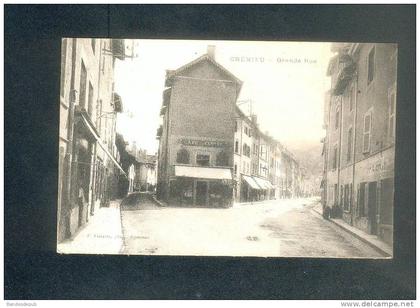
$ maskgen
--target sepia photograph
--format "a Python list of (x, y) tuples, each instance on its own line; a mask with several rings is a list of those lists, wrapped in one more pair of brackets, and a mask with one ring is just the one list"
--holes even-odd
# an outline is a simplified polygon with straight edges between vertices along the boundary
[(130, 255), (340, 258), (393, 258), (394, 169), (397, 84), (397, 44), (386, 43), (269, 41), (229, 41), (86, 38), (62, 38), (61, 63), (57, 228), (57, 252), (61, 254), (119, 254)]

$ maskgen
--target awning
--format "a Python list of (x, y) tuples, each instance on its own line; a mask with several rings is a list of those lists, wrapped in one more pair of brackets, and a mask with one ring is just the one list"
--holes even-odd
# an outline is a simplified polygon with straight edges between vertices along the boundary
[(246, 183), (248, 183), (249, 186), (254, 189), (260, 190), (261, 188), (253, 178), (249, 176), (243, 175), (242, 176)]
[(274, 184), (273, 186), (271, 182), (267, 180), (266, 183), (270, 190), (271, 189), (275, 189), (275, 188)]
[(232, 180), (232, 174), (230, 169), (226, 168), (216, 168), (204, 167), (182, 166), (175, 166), (175, 176), (195, 178), (209, 179), (213, 179)]
[(94, 137), (95, 138), (97, 142), (107, 155), (120, 170), (122, 173), (126, 175), (126, 173), (119, 164), (113, 156), (108, 150), (107, 148), (102, 142), (100, 138), (100, 137), (96, 131), (85, 117), (83, 113), (80, 114), (83, 121), (83, 123), (88, 129)]
[(275, 187), (267, 180), (256, 177), (252, 177), (255, 181), (261, 188), (261, 189), (265, 190), (272, 189)]

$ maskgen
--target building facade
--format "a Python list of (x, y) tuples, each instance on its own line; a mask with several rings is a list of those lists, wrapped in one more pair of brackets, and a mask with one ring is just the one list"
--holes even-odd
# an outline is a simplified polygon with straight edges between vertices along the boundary
[(76, 233), (78, 229), (89, 221), (89, 217), (95, 213), (99, 206), (106, 206), (112, 198), (116, 197), (119, 175), (125, 173), (119, 163), (119, 154), (115, 145), (115, 130), (116, 114), (122, 111), (122, 100), (113, 88), (113, 78), (114, 66), (116, 58), (124, 60), (124, 40), (98, 39), (87, 39), (65, 38), (62, 42), (62, 51), (60, 101), (59, 159), (58, 200), (58, 241), (71, 237)]
[(322, 183), (323, 189), (323, 203), (325, 215), (340, 217), (349, 224), (367, 233), (376, 235), (387, 243), (392, 244), (393, 238), (393, 204), (394, 182), (395, 128), (397, 60), (397, 46), (393, 44), (343, 44), (333, 44), (332, 49), (338, 54), (330, 60), (328, 73), (331, 77), (331, 88), (326, 99), (325, 121), (326, 136), (323, 140), (324, 174)]
[(214, 60), (214, 50), (210, 48), (208, 53), (174, 71), (167, 71), (165, 89), (163, 93), (163, 101), (161, 113), (163, 122), (156, 135), (159, 139), (157, 195), (159, 199), (175, 204), (216, 207), (221, 206), (228, 206), (232, 204), (233, 190), (233, 178), (234, 122), (235, 106), (242, 82)]

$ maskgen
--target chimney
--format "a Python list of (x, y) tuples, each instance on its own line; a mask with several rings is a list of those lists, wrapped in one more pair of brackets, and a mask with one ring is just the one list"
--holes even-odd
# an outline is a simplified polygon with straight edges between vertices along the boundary
[(213, 60), (215, 60), (215, 47), (216, 49), (215, 45), (208, 45), (207, 48), (207, 53), (209, 57)]
[(253, 124), (257, 125), (257, 115), (256, 114), (252, 114), (251, 116), (251, 120)]

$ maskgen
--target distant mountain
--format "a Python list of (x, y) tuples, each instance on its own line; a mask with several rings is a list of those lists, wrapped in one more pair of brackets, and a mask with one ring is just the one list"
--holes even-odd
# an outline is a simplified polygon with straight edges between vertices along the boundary
[(322, 146), (323, 146), (321, 142), (298, 142), (286, 144), (287, 148), (294, 154), (296, 158), (299, 162), (302, 167), (306, 168), (308, 175), (312, 175), (313, 177), (317, 177), (321, 175), (323, 169), (322, 150)]

